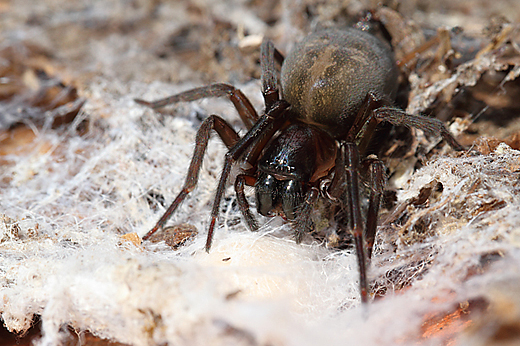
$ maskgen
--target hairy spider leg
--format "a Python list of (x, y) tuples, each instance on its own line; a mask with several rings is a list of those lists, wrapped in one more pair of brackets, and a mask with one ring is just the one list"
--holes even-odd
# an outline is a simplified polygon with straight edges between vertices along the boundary
[[(263, 148), (271, 137), (282, 127), (288, 118), (289, 112), (286, 111), (289, 106), (287, 102), (279, 99), (279, 95), (278, 80), (275, 71), (274, 63), (275, 59), (283, 63), (283, 56), (275, 48), (271, 41), (267, 40), (262, 43), (260, 60), (261, 70), (262, 93), (264, 98), (266, 108), (264, 113), (254, 125), (234, 147), (229, 150), (225, 157), (224, 165), (219, 182), (211, 214), (211, 219), (206, 244), (206, 252), (210, 250), (215, 226), (219, 211), (220, 202), (233, 164), (236, 161), (246, 152), (248, 153), (246, 160), (250, 163), (255, 163)], [(241, 210), (250, 228), (254, 229), (256, 222), (249, 210), (248, 203), (240, 190), (242, 182), (238, 181), (237, 199), (241, 200)]]
[(236, 178), (234, 186), (237, 198), (238, 205), (241, 212), (245, 219), (248, 226), (251, 231), (257, 231), (259, 228), (258, 222), (251, 212), (249, 203), (245, 195), (244, 189), (245, 185), (252, 186), (256, 183), (256, 177), (244, 174), (239, 174)]
[(238, 89), (231, 85), (223, 83), (217, 83), (188, 90), (156, 101), (150, 102), (140, 99), (133, 99), (136, 103), (155, 109), (161, 108), (168, 105), (180, 102), (188, 102), (206, 98), (217, 97), (227, 97), (232, 102), (240, 116), (247, 129), (250, 129), (259, 118), (256, 111), (247, 97)]
[[(238, 204), (241, 212), (248, 226), (251, 231), (257, 231), (259, 227), (257, 220), (250, 211), (250, 206), (244, 191), (245, 185), (254, 186), (257, 178), (253, 175), (256, 170), (256, 163), (264, 148), (278, 128), (273, 128), (269, 133), (265, 133), (245, 155), (243, 160), (247, 161), (252, 168), (248, 170), (246, 174), (238, 174), (234, 185)], [(281, 65), (284, 59), (283, 55), (276, 49), (271, 41), (265, 40), (262, 44), (260, 58), (262, 89), (266, 110), (267, 113), (279, 99), (278, 81), (275, 69), (275, 60)]]
[(367, 257), (365, 249), (363, 230), (363, 223), (361, 215), (361, 210), (359, 198), (359, 154), (357, 146), (354, 143), (342, 141), (340, 147), (336, 160), (336, 169), (335, 173), (344, 177), (346, 185), (345, 198), (344, 202), (349, 211), (349, 219), (348, 230), (352, 233), (356, 250), (357, 260), (359, 265), (361, 300), (365, 304), (368, 300), (367, 262)]
[(379, 121), (385, 121), (397, 126), (413, 127), (422, 130), (429, 135), (440, 135), (454, 150), (461, 151), (466, 149), (460, 144), (458, 142), (447, 129), (441, 120), (420, 115), (413, 115), (392, 107), (381, 107), (374, 110), (374, 116)]
[(371, 259), (378, 222), (378, 216), (385, 183), (385, 166), (381, 160), (374, 158), (367, 158), (360, 163), (367, 173), (368, 177), (368, 182), (370, 190), (369, 203), (367, 213), (365, 231), (365, 241), (366, 255), (369, 262)]
[(156, 224), (143, 238), (143, 240), (149, 239), (156, 231), (164, 226), (167, 221), (186, 197), (195, 187), (198, 181), (204, 155), (210, 138), (211, 130), (215, 130), (227, 147), (231, 148), (239, 141), (240, 137), (236, 132), (225, 120), (218, 116), (214, 115), (210, 115), (201, 125), (196, 134), (196, 144), (185, 182), (181, 191), (177, 196), (169, 207)]
[(262, 92), (265, 102), (266, 112), (271, 108), (274, 103), (279, 100), (278, 80), (277, 79), (274, 63), (276, 50), (273, 43), (269, 40), (264, 40), (261, 47), (260, 62), (261, 70)]
[(286, 111), (289, 106), (287, 102), (281, 100), (275, 102), (272, 106), (258, 121), (226, 154), (224, 164), (217, 189), (211, 213), (211, 217), (206, 244), (206, 252), (210, 251), (216, 221), (218, 217), (220, 204), (233, 164), (249, 149), (253, 152), (262, 142), (260, 139), (267, 134), (276, 132), (285, 122), (290, 113)]
[(368, 288), (367, 273), (368, 263), (372, 254), (377, 226), (379, 210), (385, 182), (384, 165), (378, 158), (368, 158), (362, 161), (361, 166), (368, 176), (368, 182), (370, 190), (369, 203), (366, 218), (365, 232), (363, 232), (359, 194), (358, 176), (359, 166), (359, 152), (364, 153), (375, 129), (379, 122), (388, 122), (394, 125), (419, 128), (429, 134), (439, 134), (452, 147), (456, 150), (464, 149), (449, 132), (440, 120), (426, 117), (421, 115), (412, 115), (398, 109), (386, 106), (387, 102), (370, 91), (366, 97), (353, 125), (346, 137), (341, 143), (332, 181), (329, 186), (327, 191), (330, 196), (342, 199), (349, 211), (349, 220), (348, 231), (353, 234), (359, 268), (361, 297), (363, 304), (368, 301)]

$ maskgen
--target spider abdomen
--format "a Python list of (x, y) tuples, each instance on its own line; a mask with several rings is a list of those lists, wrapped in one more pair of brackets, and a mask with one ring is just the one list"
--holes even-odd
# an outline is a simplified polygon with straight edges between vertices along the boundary
[(394, 99), (397, 88), (397, 78), (398, 72), (391, 50), (384, 43), (374, 36), (362, 31), (351, 29), (343, 30), (326, 30), (311, 34), (298, 44), (286, 58), (282, 67), (281, 78), (284, 99), (290, 103), (298, 118), (306, 123), (314, 125), (326, 131), (333, 137), (337, 139), (344, 138), (354, 121), (358, 112), (364, 101), (367, 94), (371, 92), (390, 101)]

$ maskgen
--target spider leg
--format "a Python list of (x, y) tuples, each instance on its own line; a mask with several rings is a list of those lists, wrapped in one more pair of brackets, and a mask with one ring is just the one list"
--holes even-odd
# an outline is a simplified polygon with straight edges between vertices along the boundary
[[(261, 78), (262, 82), (262, 92), (267, 112), (272, 108), (275, 102), (279, 100), (278, 81), (275, 72), (274, 62), (275, 60), (282, 64), (284, 59), (283, 55), (276, 49), (271, 41), (263, 41), (261, 48), (260, 61), (262, 74)], [(257, 231), (259, 227), (257, 221), (251, 212), (249, 204), (245, 196), (244, 189), (245, 185), (253, 186), (256, 181), (256, 177), (246, 174), (241, 174), (236, 177), (234, 186), (239, 207), (243, 215), (250, 230)], [(255, 147), (250, 150), (244, 158), (253, 167), (256, 163), (258, 158), (261, 153), (263, 148), (271, 136), (266, 136), (255, 143)]]
[(236, 177), (234, 188), (235, 187), (239, 208), (246, 221), (247, 224), (251, 231), (257, 231), (259, 227), (258, 223), (254, 216), (251, 213), (249, 204), (245, 196), (244, 189), (245, 185), (253, 186), (256, 180), (255, 177), (243, 174), (241, 174)]
[(388, 107), (381, 107), (374, 110), (374, 117), (380, 121), (385, 121), (398, 126), (414, 127), (424, 131), (428, 134), (435, 135), (440, 134), (443, 139), (454, 149), (459, 151), (466, 150), (451, 134), (446, 128), (441, 120), (420, 115), (413, 115), (399, 109)]
[[(246, 160), (251, 163), (256, 161), (263, 147), (274, 134), (286, 121), (289, 113), (285, 111), (290, 105), (286, 102), (279, 99), (278, 80), (275, 71), (274, 60), (283, 61), (283, 56), (274, 47), (273, 43), (267, 40), (262, 43), (260, 61), (261, 68), (262, 92), (265, 103), (265, 112), (249, 130), (239, 142), (230, 149), (226, 155), (211, 214), (211, 219), (206, 244), (206, 251), (210, 251), (215, 226), (219, 211), (220, 204), (233, 163), (237, 160), (249, 149), (249, 154)], [(239, 200), (243, 198), (242, 202), (243, 213), (250, 227), (253, 229), (255, 222), (251, 215), (247, 216), (249, 208), (242, 191), (241, 193), (240, 189), (236, 192)], [(239, 180), (239, 189), (241, 184)]]
[[(385, 102), (380, 98), (376, 96), (373, 92), (368, 92), (356, 116), (355, 120), (346, 137), (346, 141), (354, 142), (367, 122), (373, 119), (373, 111), (378, 108), (382, 106)], [(367, 136), (369, 140), (372, 136)]]
[(365, 249), (363, 229), (363, 223), (361, 215), (361, 209), (359, 197), (359, 153), (357, 147), (354, 143), (342, 141), (336, 159), (336, 164), (334, 170), (334, 177), (329, 187), (328, 191), (329, 195), (339, 199), (341, 204), (347, 208), (349, 223), (346, 230), (353, 235), (359, 269), (359, 280), (362, 303), (367, 303), (368, 299), (367, 260)]
[(286, 110), (290, 105), (284, 101), (276, 101), (273, 105), (254, 125), (226, 154), (224, 164), (215, 197), (211, 213), (211, 217), (206, 244), (206, 252), (210, 251), (215, 226), (219, 211), (220, 204), (233, 163), (240, 158), (245, 151), (251, 148), (254, 152), (257, 146), (263, 144), (263, 141), (257, 141), (264, 136), (271, 137), (285, 122), (289, 114)]
[(374, 110), (380, 107), (386, 103), (386, 101), (377, 96), (372, 92), (368, 92), (362, 105), (357, 114), (356, 119), (348, 133), (346, 139), (346, 141), (358, 143), (358, 151), (363, 155), (368, 146), (379, 121), (374, 116)]
[(169, 207), (156, 224), (143, 238), (143, 241), (147, 239), (159, 229), (163, 227), (172, 214), (187, 196), (195, 187), (198, 181), (203, 158), (210, 138), (211, 130), (215, 130), (227, 147), (230, 148), (238, 142), (240, 138), (233, 128), (223, 119), (215, 115), (210, 115), (201, 125), (196, 135), (196, 143), (195, 148), (184, 185), (181, 191), (177, 196)]
[(283, 63), (285, 59), (284, 55), (277, 49), (275, 47), (274, 53), (274, 57), (276, 61), (281, 66)]
[(385, 168), (383, 162), (378, 159), (370, 158), (363, 160), (362, 165), (366, 170), (368, 175), (370, 191), (368, 211), (367, 212), (365, 236), (366, 255), (368, 260), (371, 258), (378, 221), (378, 217), (381, 200), (385, 183), (385, 175), (384, 177)]
[(279, 99), (278, 80), (275, 71), (275, 53), (278, 52), (278, 59), (281, 55), (275, 48), (273, 42), (267, 40), (262, 43), (261, 47), (260, 62), (261, 68), (262, 92), (265, 102), (266, 112), (273, 106), (274, 102), (278, 101)]
[(228, 97), (229, 99), (234, 105), (246, 127), (250, 129), (259, 117), (251, 103), (247, 97), (242, 92), (231, 85), (223, 83), (218, 83), (192, 89), (161, 99), (151, 102), (145, 101), (141, 99), (133, 99), (136, 103), (155, 109), (179, 102), (188, 102), (211, 97)]
[(360, 153), (363, 153), (368, 145), (378, 122), (385, 121), (397, 126), (415, 127), (422, 130), (431, 135), (440, 135), (452, 148), (459, 151), (464, 149), (451, 134), (446, 128), (444, 124), (441, 120), (420, 115), (413, 115), (399, 109), (387, 106), (388, 102), (370, 91), (366, 96), (362, 106), (359, 111), (355, 121), (346, 138), (347, 141), (356, 141), (356, 138), (362, 137), (359, 141), (358, 148)]
[(358, 180), (359, 164), (359, 155), (357, 147), (354, 143), (343, 142), (341, 146), (339, 156), (345, 168), (346, 180), (346, 188), (347, 205), (349, 209), (350, 220), (350, 229), (353, 235), (359, 267), (361, 298), (362, 303), (366, 303), (368, 300), (367, 263), (367, 259), (365, 251), (363, 232), (363, 224), (361, 214), (361, 210), (359, 198), (359, 184)]

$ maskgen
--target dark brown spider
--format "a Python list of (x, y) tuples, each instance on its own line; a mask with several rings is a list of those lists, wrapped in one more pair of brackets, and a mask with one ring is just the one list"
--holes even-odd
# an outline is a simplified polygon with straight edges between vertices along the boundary
[[(205, 250), (210, 251), (215, 224), (219, 213), (219, 207), (232, 166), (239, 160), (247, 164), (234, 182), (239, 207), (250, 229), (257, 230), (258, 224), (250, 209), (244, 193), (244, 185), (255, 186), (258, 213), (267, 216), (281, 216), (293, 224), (297, 242), (301, 240), (302, 234), (312, 229), (311, 212), (320, 196), (341, 207), (347, 213), (348, 224), (339, 226), (352, 233), (359, 263), (361, 298), (364, 303), (368, 301), (367, 262), (371, 255), (377, 224), (379, 208), (384, 186), (384, 164), (376, 158), (364, 156), (372, 135), (379, 122), (419, 128), (429, 133), (440, 134), (454, 149), (463, 149), (439, 120), (406, 113), (391, 106), (397, 90), (397, 69), (391, 50), (377, 38), (363, 31), (349, 29), (345, 30), (325, 30), (309, 35), (284, 59), (269, 40), (261, 45), (262, 92), (265, 102), (265, 111), (260, 117), (241, 91), (228, 84), (215, 84), (190, 90), (153, 102), (135, 100), (140, 104), (155, 108), (178, 102), (192, 101), (203, 98), (227, 96), (233, 103), (248, 131), (242, 138), (225, 120), (216, 115), (208, 116), (197, 132), (195, 149), (183, 189), (154, 227), (142, 239), (146, 239), (163, 226), (180, 204), (195, 187), (211, 130), (215, 130), (228, 148), (212, 210)], [(364, 219), (359, 198), (360, 173), (369, 184), (368, 208)], [(281, 64), (281, 92), (275, 70), (275, 60)]]

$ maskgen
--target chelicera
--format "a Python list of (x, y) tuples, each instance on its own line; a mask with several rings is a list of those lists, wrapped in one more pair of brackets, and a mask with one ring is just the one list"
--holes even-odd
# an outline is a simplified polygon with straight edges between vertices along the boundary
[[(259, 116), (246, 96), (239, 90), (228, 84), (215, 84), (190, 90), (153, 102), (139, 100), (135, 102), (156, 109), (169, 104), (211, 97), (227, 97), (233, 103), (248, 131), (242, 138), (222, 117), (211, 115), (203, 122), (196, 135), (196, 145), (184, 186), (171, 205), (153, 228), (142, 239), (147, 239), (155, 232), (163, 227), (172, 214), (196, 185), (203, 158), (212, 130), (216, 131), (228, 148), (213, 205), (205, 250), (210, 250), (220, 205), (232, 166), (241, 161), (241, 172), (234, 182), (238, 205), (249, 228), (254, 231), (259, 227), (244, 193), (244, 185), (255, 186), (257, 212), (265, 216), (280, 216), (292, 223), (298, 243), (303, 233), (311, 231), (313, 224), (310, 215), (320, 197), (340, 206), (346, 212), (348, 223), (341, 226), (353, 235), (359, 267), (361, 298), (363, 303), (368, 301), (367, 263), (372, 251), (381, 199), (385, 182), (383, 163), (375, 157), (366, 155), (366, 149), (379, 122), (386, 122), (396, 125), (420, 128), (429, 133), (440, 135), (455, 149), (463, 149), (439, 120), (419, 115), (412, 115), (392, 106), (397, 89), (398, 70), (389, 47), (373, 35), (353, 29), (340, 30), (324, 30), (311, 34), (298, 44), (285, 59), (269, 40), (262, 43), (260, 56), (262, 90), (265, 106), (264, 112)], [(362, 208), (360, 201), (360, 176), (368, 183), (368, 208)], [(275, 61), (281, 64), (281, 83), (278, 82)]]

